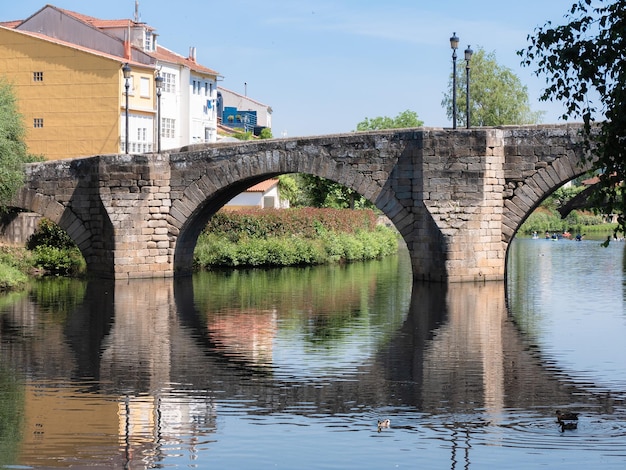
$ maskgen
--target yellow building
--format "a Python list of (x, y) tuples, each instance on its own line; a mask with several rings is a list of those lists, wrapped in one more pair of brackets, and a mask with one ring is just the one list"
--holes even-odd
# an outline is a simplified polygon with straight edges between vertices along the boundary
[[(124, 59), (30, 32), (0, 27), (0, 68), (15, 88), (19, 110), (23, 116), (27, 131), (26, 140), (31, 154), (43, 155), (47, 159), (60, 159), (72, 157), (120, 152), (124, 143), (122, 137), (125, 126), (125, 82), (122, 71)], [(149, 123), (151, 137), (156, 106), (154, 96), (154, 67), (130, 61), (132, 77), (129, 81), (129, 113), (145, 117)], [(148, 91), (144, 93), (140, 86), (143, 80), (149, 80)], [(151, 151), (153, 138), (149, 140), (150, 148), (142, 151)]]
[[(26, 19), (0, 23), (0, 73), (14, 85), (19, 109), (24, 118), (27, 130), (26, 142), (30, 153), (42, 155), (48, 160), (111, 153), (143, 153), (156, 151), (160, 141), (157, 135), (157, 94), (155, 79), (161, 69), (163, 83), (162, 134), (171, 148), (201, 141), (215, 141), (217, 118), (213, 106), (216, 96), (217, 73), (195, 62), (195, 54), (185, 59), (157, 46), (157, 35), (152, 27), (135, 19), (103, 20), (47, 5)], [(123, 74), (124, 64), (130, 65), (130, 78), (126, 79)]]

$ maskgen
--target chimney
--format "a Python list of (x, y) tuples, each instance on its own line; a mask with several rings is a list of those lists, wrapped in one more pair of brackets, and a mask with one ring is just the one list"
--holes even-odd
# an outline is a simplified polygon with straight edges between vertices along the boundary
[(189, 60), (193, 61), (191, 62), (196, 62), (196, 47), (193, 47), (193, 46), (189, 48)]
[(125, 34), (124, 47), (124, 58), (127, 60), (131, 60), (132, 56), (131, 42), (130, 39), (130, 23)]

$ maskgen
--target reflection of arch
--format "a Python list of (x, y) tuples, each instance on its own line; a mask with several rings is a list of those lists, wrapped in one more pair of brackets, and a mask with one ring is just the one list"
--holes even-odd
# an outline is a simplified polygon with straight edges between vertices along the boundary
[(532, 176), (525, 179), (523, 183), (514, 190), (512, 197), (505, 202), (503, 217), (504, 224), (512, 229), (512, 234), (503, 233), (504, 242), (509, 243), (522, 224), (539, 205), (544, 199), (566, 183), (584, 174), (592, 168), (592, 162), (582, 159), (580, 155), (575, 152), (569, 152), (554, 161), (551, 165), (538, 169)]
[(331, 180), (357, 192), (376, 205), (398, 228), (403, 236), (413, 227), (405, 221), (414, 219), (398, 201), (393, 190), (388, 187), (383, 187), (369, 175), (359, 172), (354, 165), (347, 165), (333, 159), (322, 146), (313, 158), (305, 158), (297, 152), (303, 150), (298, 148), (291, 154), (277, 156), (273, 154), (259, 165), (250, 164), (255, 156), (242, 156), (242, 160), (227, 160), (197, 162), (200, 178), (186, 186), (180, 199), (172, 203), (170, 222), (178, 232), (174, 260), (174, 272), (178, 274), (190, 272), (193, 260), (193, 252), (199, 235), (209, 219), (214, 214), (231, 199), (251, 186), (269, 178), (288, 173), (306, 173)]

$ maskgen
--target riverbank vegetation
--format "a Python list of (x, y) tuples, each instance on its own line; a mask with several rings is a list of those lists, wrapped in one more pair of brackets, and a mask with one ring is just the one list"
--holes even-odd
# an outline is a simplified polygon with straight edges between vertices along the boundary
[(32, 265), (32, 259), (27, 249), (0, 245), (0, 291), (15, 290), (19, 289), (26, 285), (28, 278), (28, 273)]
[[(222, 267), (272, 267), (328, 264), (376, 259), (396, 253), (398, 245), (397, 233), (388, 227), (377, 224), (377, 216), (373, 210), (344, 210), (324, 208), (299, 208), (280, 210), (254, 209), (234, 212), (222, 211), (213, 216), (198, 239), (194, 259), (196, 269), (208, 269)], [(48, 275), (77, 277), (86, 273), (86, 263), (80, 251), (64, 230), (47, 219), (42, 219), (37, 230), (29, 239), (25, 247), (0, 246), (0, 291), (16, 290), (25, 286), (29, 278)]]
[(399, 244), (396, 232), (385, 226), (377, 225), (375, 212), (368, 209), (354, 211), (333, 209), (299, 208), (277, 210), (267, 209), (253, 209), (233, 212), (223, 211), (213, 216), (200, 236), (194, 254), (195, 266), (200, 269), (220, 267), (271, 267), (325, 264), (376, 259), (395, 253)]
[(591, 210), (574, 210), (568, 214), (565, 218), (562, 219), (558, 209), (562, 207), (575, 196), (585, 188), (582, 185), (574, 186), (560, 188), (542, 202), (542, 204), (532, 213), (520, 228), (518, 232), (524, 235), (529, 235), (535, 232), (542, 234), (546, 232), (555, 233), (562, 233), (567, 231), (572, 234), (581, 233), (605, 233), (614, 231), (617, 226), (616, 223), (607, 222), (606, 217)]
[(47, 219), (42, 219), (37, 229), (28, 240), (25, 247), (0, 245), (0, 291), (17, 290), (23, 288), (30, 278), (47, 275), (76, 277), (86, 273), (86, 263), (79, 249), (63, 229)]

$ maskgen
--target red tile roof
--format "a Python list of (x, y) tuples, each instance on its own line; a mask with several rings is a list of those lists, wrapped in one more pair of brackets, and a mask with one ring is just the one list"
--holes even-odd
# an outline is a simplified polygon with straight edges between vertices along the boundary
[[(214, 70), (197, 63), (194, 59), (177, 54), (161, 46), (157, 45), (157, 51), (143, 51), (147, 54), (158, 60), (188, 67), (191, 70), (201, 73), (218, 76), (220, 74)], [(76, 12), (56, 7), (52, 5), (47, 5), (97, 29), (121, 28), (140, 24), (150, 31), (156, 30), (145, 23), (138, 23), (130, 19), (103, 20)], [(93, 49), (89, 49), (70, 43), (62, 41), (40, 34), (32, 33), (31, 35), (54, 42), (90, 52), (100, 55), (109, 56)], [(13, 29), (20, 25), (25, 20), (12, 20), (14, 21), (0, 22), (0, 26)], [(124, 59), (125, 63), (128, 60)]]
[(14, 21), (10, 21), (0, 22), (0, 26), (7, 27), (5, 28), (13, 29), (23, 22), (23, 20), (12, 20)]
[(132, 26), (140, 24), (153, 32), (154, 28), (153, 28), (144, 23), (138, 23), (130, 19), (123, 19), (105, 20), (64, 9), (58, 8), (58, 10), (83, 22), (91, 25), (98, 29), (117, 28)]
[[(48, 36), (44, 34), (20, 30), (19, 29), (5, 28), (11, 30), (16, 33), (37, 38), (47, 42), (63, 46), (84, 52), (116, 61), (122, 63), (129, 63), (131, 66), (136, 67), (154, 68), (154, 66), (126, 59), (125, 58), (109, 54), (96, 50)], [(0, 28), (4, 27), (2, 24)]]
[(270, 179), (263, 181), (247, 189), (246, 192), (264, 192), (270, 189), (276, 185), (278, 184), (279, 180), (277, 179)]
[(191, 70), (212, 75), (217, 75), (219, 73), (207, 67), (202, 66), (189, 57), (184, 57), (163, 47), (158, 45), (156, 51), (148, 52), (149, 55), (160, 61), (173, 63), (189, 67)]

